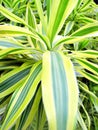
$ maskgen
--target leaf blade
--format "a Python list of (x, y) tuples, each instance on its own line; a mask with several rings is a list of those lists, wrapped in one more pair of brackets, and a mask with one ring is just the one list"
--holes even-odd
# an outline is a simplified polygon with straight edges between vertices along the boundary
[(7, 115), (5, 120), (2, 126), (3, 127), (1, 128), (6, 130), (12, 126), (13, 124), (24, 110), (30, 101), (32, 97), (33, 97), (35, 92), (37, 88), (37, 86), (40, 81), (41, 77), (40, 78), (41, 74), (41, 64), (42, 63), (38, 62), (32, 67), (32, 69), (29, 76), (28, 75), (28, 79), (27, 79), (22, 87), (16, 90), (9, 104)]
[(79, 29), (73, 33), (69, 36), (65, 37), (61, 39), (55, 43), (54, 44), (53, 46), (56, 47), (57, 46), (65, 43), (66, 44), (72, 44), (78, 41), (81, 41), (86, 38), (98, 36), (98, 22), (94, 22), (96, 23), (91, 23), (84, 26)]
[(49, 21), (47, 32), (48, 36), (49, 37), (51, 42), (52, 42), (55, 36), (60, 30), (62, 27), (64, 23), (64, 22), (72, 11), (76, 5), (78, 1), (79, 0), (72, 1), (74, 0), (67, 1), (69, 0), (61, 0), (63, 1), (57, 0), (59, 1), (55, 0), (54, 0), (51, 5), (51, 11)]
[[(49, 123), (49, 128), (50, 130), (69, 129), (73, 129), (74, 125), (74, 121), (77, 109), (78, 94), (78, 90), (75, 79), (72, 65), (69, 59), (68, 59), (61, 54), (52, 52), (46, 52), (44, 55), (43, 60), (43, 64), (42, 81), (42, 92), (44, 105), (46, 113)], [(72, 102), (73, 94), (71, 89), (73, 89), (74, 92), (76, 97), (74, 100), (75, 102), (75, 104), (72, 104)], [(71, 72), (72, 78), (70, 78), (71, 81), (68, 80), (68, 78), (70, 75)], [(74, 112), (73, 116), (72, 117), (71, 109), (72, 107)], [(73, 83), (74, 88), (70, 88)], [(69, 70), (69, 65), (70, 67), (70, 72), (68, 72)], [(66, 104), (64, 103), (65, 101), (66, 99)], [(45, 73), (48, 72), (48, 74)], [(51, 108), (49, 107), (50, 105), (51, 107)], [(67, 61), (67, 66), (66, 64)], [(69, 125), (72, 124), (71, 126)], [(71, 101), (71, 105), (70, 103)]]
[(76, 59), (77, 62), (87, 70), (97, 75), (98, 75), (98, 65), (90, 62), (90, 61), (85, 60), (87, 59)]

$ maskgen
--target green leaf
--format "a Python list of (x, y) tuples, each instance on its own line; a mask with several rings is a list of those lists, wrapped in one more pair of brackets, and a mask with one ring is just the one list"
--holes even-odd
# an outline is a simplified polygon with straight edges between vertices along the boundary
[(45, 107), (41, 107), (39, 104), (38, 118), (39, 124), (38, 126), (39, 130), (48, 130), (48, 124), (45, 111), (44, 108)]
[(17, 89), (15, 88), (22, 87), (20, 86), (24, 84), (23, 83), (25, 79), (25, 78), (28, 74), (30, 70), (31, 65), (27, 65), (27, 63), (25, 67), (25, 65), (17, 68), (11, 71), (3, 76), (2, 77), (1, 79), (0, 77), (0, 98), (4, 97), (11, 93), (15, 90)]
[(88, 88), (87, 85), (81, 82), (79, 82), (79, 84), (80, 88), (88, 94), (89, 94), (91, 100), (94, 105), (97, 112), (98, 112), (98, 97), (92, 92), (88, 89), (86, 88)]
[(0, 37), (9, 37), (24, 36), (29, 36), (35, 39), (40, 41), (42, 44), (43, 42), (43, 44), (46, 50), (46, 47), (47, 49), (49, 42), (49, 38), (48, 40), (47, 36), (44, 36), (34, 31), (32, 32), (27, 29), (23, 27), (16, 26), (12, 25), (0, 25)]
[(84, 66), (82, 67), (89, 71), (97, 75), (98, 75), (98, 65), (90, 62), (91, 61), (87, 61), (86, 59), (76, 59), (77, 62), (82, 66)]
[(83, 130), (87, 130), (87, 128), (83, 119), (80, 112), (78, 110), (77, 119), (82, 129)]
[(79, 20), (82, 20), (80, 21), (88, 24), (91, 23), (98, 22), (98, 21), (88, 17), (82, 16), (76, 18)]
[(32, 123), (33, 129), (36, 130), (48, 130), (48, 122), (47, 121), (45, 112), (42, 100), (41, 99), (39, 106), (39, 107), (36, 114), (35, 113), (35, 117)]
[[(78, 42), (78, 50), (82, 50), (82, 49), (86, 48), (89, 43), (89, 39), (86, 39), (80, 42)], [(74, 43), (74, 45), (75, 45), (75, 44)]]
[[(4, 57), (8, 56), (9, 53), (10, 55), (13, 54), (32, 54), (32, 58), (34, 53), (35, 54), (41, 56), (39, 55), (43, 53), (39, 50), (28, 48), (7, 48), (9, 49), (4, 49), (0, 51), (0, 59), (4, 58)], [(35, 57), (34, 56), (34, 58), (35, 58)]]
[(93, 117), (94, 119), (95, 130), (97, 130), (98, 126), (98, 118), (97, 117)]
[(54, 1), (50, 0), (47, 0), (47, 20), (49, 23), (49, 20), (51, 12), (52, 2)]
[(12, 7), (14, 10), (16, 6), (17, 7), (20, 3), (21, 2), (17, 0), (13, 0), (15, 1), (11, 2), (12, 3)]
[(20, 88), (17, 89), (13, 95), (11, 99), (8, 107), (8, 111), (5, 119), (1, 129), (8, 130), (14, 123), (22, 113), (25, 109), (31, 100), (35, 93), (37, 88), (38, 83), (39, 84), (41, 77), (41, 62), (38, 62), (34, 64), (29, 75), (27, 79), (24, 83), (24, 85)]
[(98, 22), (94, 22), (96, 23), (91, 23), (84, 26), (79, 29), (70, 35), (71, 36), (64, 37), (58, 41), (54, 43), (53, 47), (54, 45), (55, 47), (62, 44), (72, 44), (78, 41), (80, 41), (86, 38), (98, 36)]
[(21, 23), (25, 24), (24, 20), (20, 18), (11, 12), (9, 11), (1, 5), (0, 6), (0, 13), (1, 13), (6, 17), (11, 20), (15, 22)]
[[(37, 26), (35, 17), (32, 10), (30, 6), (30, 4), (28, 4), (26, 10), (26, 23), (30, 26), (36, 30), (37, 30)], [(30, 37), (28, 37), (29, 42), (33, 48), (36, 47), (36, 40)]]
[[(72, 56), (74, 58), (98, 58), (98, 51), (94, 50), (86, 50), (82, 51), (73, 51), (72, 54), (69, 55)], [(95, 65), (96, 67), (98, 66), (96, 65)], [(81, 62), (80, 64), (82, 64)], [(88, 65), (88, 67), (89, 67), (89, 66)]]
[(81, 70), (77, 70), (80, 74), (89, 80), (95, 83), (96, 84), (98, 84), (98, 76), (87, 72), (83, 70), (79, 71)]
[(9, 95), (1, 99), (0, 100), (0, 109), (4, 107), (7, 107), (8, 102), (9, 103), (11, 96)]
[(0, 0), (0, 4), (1, 4), (3, 0)]
[(13, 54), (14, 53), (19, 54), (19, 52), (23, 54), (25, 51), (23, 48), (10, 48), (2, 50), (0, 52), (0, 59), (3, 57), (8, 55), (9, 54)]
[(34, 0), (36, 5), (37, 9), (41, 22), (44, 29), (45, 34), (46, 32), (46, 24), (47, 26), (46, 22), (43, 11), (41, 1), (39, 0)]
[[(6, 17), (11, 20), (11, 21), (18, 22), (18, 23), (21, 23), (28, 27), (29, 29), (32, 30), (32, 33), (33, 33), (32, 36), (34, 38), (38, 40), (37, 38), (35, 38), (36, 37), (35, 34), (39, 37), (40, 40), (43, 42), (43, 44), (47, 43), (48, 46), (48, 43), (47, 40), (46, 40), (47, 38), (46, 37), (39, 34), (36, 30), (33, 29), (30, 25), (26, 23), (24, 20), (18, 17), (19, 17), (12, 13), (5, 8), (2, 5), (0, 5), (0, 11)], [(29, 33), (25, 33), (28, 32), (28, 30), (24, 30), (24, 34), (20, 34), (20, 32), (23, 33), (23, 29), (22, 28), (20, 28), (20, 31), (19, 30), (17, 30), (17, 28), (15, 27), (14, 26), (11, 28), (11, 26), (10, 27), (11, 28), (11, 31), (13, 27), (13, 30), (12, 33), (15, 33), (16, 32), (15, 30), (17, 30), (18, 32), (17, 33), (19, 33), (19, 34), (16, 34), (19, 35), (20, 34), (20, 35), (25, 35), (25, 34), (27, 35), (30, 36), (30, 34), (29, 34), (30, 32)], [(7, 32), (8, 30), (6, 30), (5, 34), (6, 34), (6, 37), (9, 32)], [(2, 26), (5, 31), (5, 26), (3, 24)], [(3, 32), (3, 30), (1, 30), (1, 27), (0, 28), (1, 31), (0, 33)], [(22, 29), (22, 32), (21, 32), (21, 29)], [(5, 36), (3, 35), (3, 37)], [(8, 34), (11, 35), (11, 34)], [(11, 33), (11, 32), (10, 32)], [(45, 38), (44, 38), (45, 37)]]
[(76, 5), (78, 1), (79, 0), (74, 0), (76, 1), (72, 0), (68, 1), (69, 0), (53, 0), (51, 6), (51, 11), (49, 19), (49, 21), (47, 30), (47, 34), (52, 44), (52, 42), (56, 34), (59, 32), (63, 25), (65, 21), (70, 14), (72, 12)]
[(69, 21), (66, 25), (64, 33), (64, 36), (68, 34), (71, 30), (74, 25), (74, 21)]
[(11, 0), (7, 1), (9, 0), (5, 0), (3, 3), (6, 8), (11, 8), (12, 7)]
[(90, 23), (82, 27), (73, 33), (71, 36), (80, 36), (78, 37), (83, 36), (86, 38), (87, 37), (98, 36), (98, 31), (97, 26), (98, 28), (98, 22), (94, 22), (96, 23)]
[(24, 130), (28, 129), (27, 128), (31, 123), (34, 118), (36, 111), (37, 113), (39, 102), (40, 104), (41, 96), (41, 87), (40, 85), (34, 96), (30, 102), (25, 110), (21, 116), (20, 121), (18, 128), (19, 130), (23, 129)]
[[(88, 113), (82, 102), (82, 100), (79, 100), (79, 103), (83, 109), (84, 112), (82, 113), (86, 113), (85, 114), (87, 118), (87, 122), (88, 130), (90, 130), (91, 123), (89, 114)], [(82, 115), (82, 114), (81, 113), (81, 115)]]
[(42, 82), (42, 93), (43, 101), (47, 117), (49, 125), (49, 130), (72, 130), (74, 127), (77, 110), (78, 102), (78, 89), (77, 85), (74, 71), (73, 66), (69, 58), (65, 57), (62, 53), (56, 52), (46, 52), (43, 57), (43, 61)]
[(27, 29), (25, 29), (25, 28), (12, 25), (0, 25), (0, 37), (5, 37), (10, 36), (14, 37), (12, 36), (30, 36), (36, 39), (38, 39), (35, 33), (33, 33)]
[[(14, 60), (6, 59), (0, 59), (0, 71), (3, 70), (9, 69), (8, 70), (17, 68), (18, 66), (19, 65), (21, 65), (19, 63), (23, 63), (22, 62), (21, 60), (20, 62), (15, 59)], [(1, 77), (3, 74), (2, 72), (2, 74)], [(16, 63), (18, 62), (18, 64)], [(26, 60), (25, 59), (25, 61), (26, 61)]]
[(24, 46), (18, 42), (14, 41), (16, 40), (11, 40), (0, 38), (0, 48), (20, 48)]

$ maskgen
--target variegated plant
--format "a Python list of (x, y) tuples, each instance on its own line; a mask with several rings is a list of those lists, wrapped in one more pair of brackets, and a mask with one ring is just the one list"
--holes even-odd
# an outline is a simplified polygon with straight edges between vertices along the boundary
[[(98, 53), (96, 50), (82, 50), (76, 49), (76, 45), (82, 48), (90, 41), (90, 38), (98, 36), (98, 20), (88, 17), (83, 17), (83, 12), (91, 7), (89, 5), (93, 1), (85, 0), (65, 0), (43, 0), (34, 0), (30, 1), (22, 0), (22, 4), (17, 0), (12, 1), (10, 0), (5, 0), (1, 2), (0, 7), (0, 11), (2, 20), (2, 24), (0, 26), (0, 73), (1, 71), (0, 80), (0, 106), (1, 130), (9, 130), (7, 129), (16, 130), (26, 130), (30, 129), (39, 130), (72, 130), (77, 128), (77, 123), (78, 121), (83, 130), (90, 130), (90, 125), (91, 123), (90, 118), (83, 104), (84, 97), (79, 96), (79, 88), (90, 96), (92, 103), (95, 107), (95, 108), (98, 113), (98, 98), (94, 93), (90, 91), (88, 86), (82, 82), (81, 78), (84, 77), (98, 86), (98, 67), (97, 63)], [(88, 125), (86, 126), (79, 111), (79, 107), (82, 107), (87, 117)], [(74, 19), (79, 21), (83, 21), (84, 24), (72, 30), (72, 28), (76, 26)], [(68, 45), (70, 46), (70, 44), (73, 44), (75, 49), (71, 50), (67, 49)], [(4, 21), (5, 19), (9, 20), (5, 23)], [(19, 5), (22, 5), (22, 10)], [(84, 2), (83, 6), (80, 4)], [(21, 12), (24, 13), (22, 16)], [(62, 27), (65, 28), (63, 31)], [(93, 58), (95, 60), (93, 63)], [(79, 11), (80, 17), (78, 14)], [(16, 13), (15, 11), (19, 11)]]

